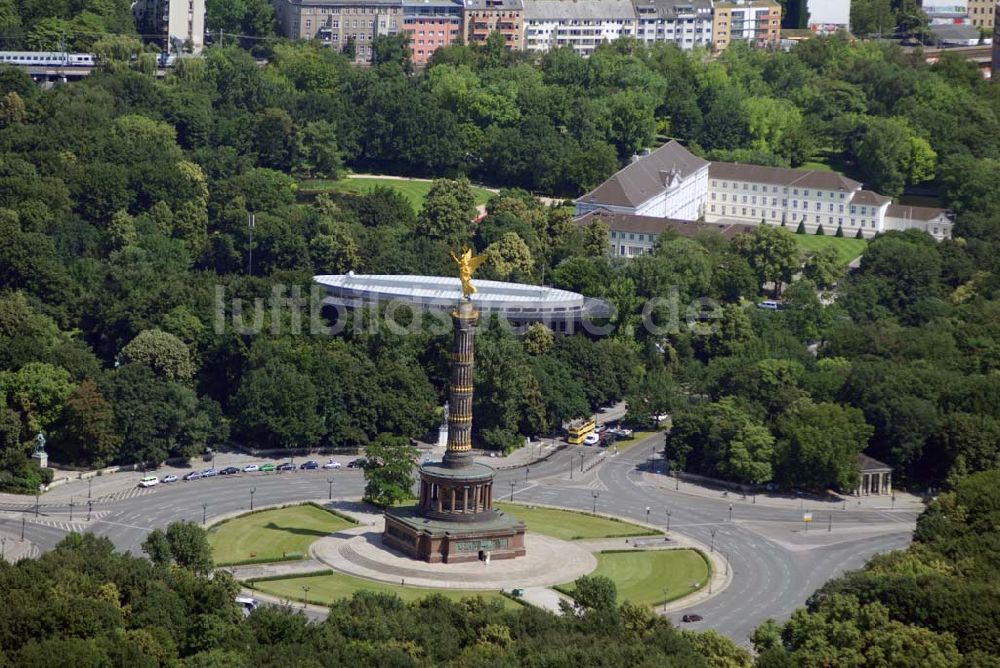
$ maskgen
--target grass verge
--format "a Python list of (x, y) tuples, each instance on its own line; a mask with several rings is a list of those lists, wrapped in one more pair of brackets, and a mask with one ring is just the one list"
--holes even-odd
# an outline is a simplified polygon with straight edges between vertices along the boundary
[(227, 520), (209, 529), (209, 541), (213, 549), (213, 556), (218, 566), (291, 560), (291, 555), (297, 555), (299, 559), (303, 558), (312, 542), (330, 533), (356, 526), (356, 522), (314, 504), (299, 505), (258, 511)]
[(551, 536), (563, 540), (591, 539), (659, 535), (657, 531), (616, 519), (593, 515), (588, 513), (515, 504), (501, 502), (494, 505), (524, 521), (530, 531)]
[[(691, 549), (663, 550), (636, 550), (630, 551), (607, 551), (597, 554), (598, 568), (589, 575), (607, 577), (615, 583), (619, 603), (627, 601), (655, 606), (680, 598), (696, 591), (707, 584), (711, 571), (708, 560), (701, 552)], [(573, 583), (569, 582), (555, 587), (559, 591), (572, 597), (575, 589)]]
[[(355, 194), (366, 194), (376, 187), (380, 186), (396, 190), (408, 200), (417, 213), (421, 210), (425, 199), (432, 185), (430, 181), (368, 177), (348, 178), (339, 181), (325, 180), (311, 180), (303, 181), (300, 185), (300, 192), (312, 193), (327, 192), (333, 192)], [(494, 193), (482, 188), (474, 186), (472, 188), (475, 199), (477, 205), (485, 204)]]
[(863, 254), (868, 242), (860, 239), (832, 236), (833, 229), (828, 236), (824, 236), (796, 234), (794, 237), (800, 249), (807, 252), (815, 252), (823, 248), (833, 248), (837, 252), (840, 263), (845, 266), (853, 260)]
[[(328, 606), (337, 600), (350, 597), (356, 592), (364, 590), (380, 593), (389, 593), (396, 594), (405, 602), (410, 603), (434, 594), (438, 594), (455, 601), (480, 596), (487, 600), (501, 602), (505, 607), (513, 609), (521, 605), (513, 599), (503, 596), (500, 592), (491, 590), (467, 590), (422, 588), (397, 585), (363, 579), (344, 574), (327, 572), (271, 579), (260, 579), (248, 581), (246, 585), (261, 592), (282, 598), (302, 602), (307, 596), (309, 602)], [(308, 586), (308, 593), (304, 588)]]

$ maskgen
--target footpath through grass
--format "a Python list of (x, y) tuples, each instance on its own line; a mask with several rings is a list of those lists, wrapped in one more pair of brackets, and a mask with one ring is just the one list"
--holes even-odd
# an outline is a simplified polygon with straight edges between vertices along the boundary
[(303, 601), (306, 593), (303, 587), (308, 587), (308, 602), (329, 605), (337, 600), (350, 597), (356, 592), (364, 590), (380, 593), (390, 593), (398, 595), (403, 601), (409, 603), (426, 597), (435, 593), (456, 601), (466, 598), (480, 596), (488, 600), (498, 600), (510, 609), (520, 605), (495, 591), (485, 590), (434, 589), (403, 586), (373, 581), (339, 573), (333, 573), (274, 580), (265, 580), (250, 582), (252, 587), (264, 593), (295, 601)]
[[(365, 194), (379, 186), (396, 190), (408, 200), (415, 211), (419, 213), (422, 208), (424, 200), (432, 186), (432, 182), (407, 179), (398, 179), (370, 177), (348, 178), (339, 181), (325, 180), (305, 180), (300, 185), (300, 191), (309, 193), (324, 192), (332, 192), (356, 194)], [(475, 199), (477, 205), (485, 204), (494, 193), (482, 188), (474, 186), (472, 188)]]
[[(697, 551), (689, 549), (667, 550), (637, 550), (631, 551), (610, 551), (597, 554), (598, 568), (589, 575), (607, 577), (616, 584), (618, 603), (626, 601), (654, 606), (683, 597), (707, 585), (710, 572), (706, 559)], [(560, 591), (572, 596), (574, 586), (572, 582), (555, 587)]]
[(815, 252), (823, 248), (829, 247), (836, 250), (841, 265), (845, 266), (858, 257), (863, 254), (868, 242), (867, 240), (843, 237), (810, 235), (808, 234), (794, 234), (795, 239), (800, 249), (809, 252)]
[(265, 562), (305, 556), (311, 543), (330, 533), (357, 526), (352, 522), (311, 504), (261, 511), (241, 516), (212, 527), (209, 531), (209, 539), (217, 565), (252, 562)]
[(565, 540), (593, 539), (655, 535), (660, 533), (641, 526), (622, 521), (577, 512), (504, 503), (494, 503), (498, 508), (526, 522), (527, 530)]

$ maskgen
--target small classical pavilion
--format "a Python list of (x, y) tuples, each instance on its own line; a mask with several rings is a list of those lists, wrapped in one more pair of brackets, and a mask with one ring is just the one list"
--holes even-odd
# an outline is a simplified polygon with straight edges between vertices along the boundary
[(858, 456), (858, 462), (860, 481), (856, 494), (860, 496), (865, 495), (892, 495), (892, 468), (888, 465), (860, 452)]

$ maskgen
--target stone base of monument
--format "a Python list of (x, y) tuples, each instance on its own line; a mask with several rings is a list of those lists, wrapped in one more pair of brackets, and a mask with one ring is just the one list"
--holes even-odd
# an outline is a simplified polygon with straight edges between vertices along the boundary
[(494, 509), (488, 513), (489, 517), (465, 521), (443, 520), (421, 515), (419, 506), (392, 508), (385, 513), (385, 530), (381, 539), (385, 545), (410, 557), (431, 563), (458, 563), (493, 560), (513, 559), (524, 556), (526, 552), (524, 543), (525, 525), (521, 520)]
[(39, 451), (41, 452), (36, 452), (31, 455), (31, 458), (35, 460), (40, 468), (47, 468), (47, 464), (48, 456), (44, 451)]

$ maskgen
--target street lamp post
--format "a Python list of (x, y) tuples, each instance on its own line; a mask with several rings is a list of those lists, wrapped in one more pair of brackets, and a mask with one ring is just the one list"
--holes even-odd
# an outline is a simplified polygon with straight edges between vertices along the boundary
[(600, 492), (596, 490), (592, 492), (593, 502), (593, 514), (596, 514), (597, 501), (600, 495)]
[(22, 516), (22, 524), (20, 540), (23, 542), (24, 540), (25, 530), (26, 518)]
[(514, 490), (516, 486), (516, 481), (513, 480), (509, 481), (509, 482), (511, 489), (510, 497), (510, 501), (513, 502), (514, 498)]
[(583, 472), (584, 470), (584, 462), (585, 454), (582, 452), (578, 454), (580, 454), (581, 462), (580, 467), (580, 471)]
[(5, 551), (6, 537), (2, 537), (0, 540), (0, 561), (5, 561)]
[(91, 499), (92, 483), (93, 478), (91, 477), (92, 478), (88, 478), (88, 500), (90, 500)]
[(679, 470), (675, 469), (674, 471), (675, 483), (675, 491), (679, 491)]
[(203, 526), (205, 526), (207, 519), (207, 503), (203, 503), (202, 505), (203, 509)]
[(714, 546), (715, 538), (717, 530), (714, 526), (711, 530), (711, 544), (710, 551), (714, 553)]
[(70, 514), (69, 521), (72, 522), (73, 520), (73, 512), (75, 504), (73, 498), (72, 496), (69, 504)]
[(303, 585), (302, 588), (304, 592), (304, 600), (303, 607), (305, 608), (308, 604), (308, 593), (310, 589), (310, 587), (306, 585)]
[(828, 532), (832, 532), (832, 515), (831, 513), (828, 517)]
[(92, 507), (93, 503), (92, 500), (88, 500), (88, 510), (87, 519), (88, 523), (91, 519)]
[(574, 463), (571, 457), (569, 464), (571, 464), (569, 466), (570, 480), (573, 480), (574, 467)]
[(894, 493), (893, 493), (891, 497), (891, 509), (894, 510), (895, 503), (896, 497)]
[(728, 552), (724, 552), (725, 568), (725, 574), (728, 578), (729, 572), (729, 561)]
[(530, 472), (530, 468), (531, 467), (527, 466), (525, 468), (525, 480), (526, 484), (528, 481), (528, 477)]
[(730, 523), (732, 521), (733, 509), (733, 505), (731, 502), (729, 505), (729, 519)]
[(672, 513), (672, 512), (669, 508), (666, 510), (667, 520), (667, 531), (669, 534), (670, 530), (670, 521)]
[(38, 517), (39, 515), (39, 502), (40, 492), (36, 492), (36, 497), (35, 516)]
[(328, 485), (328, 500), (332, 500), (332, 487), (334, 480), (332, 477), (327, 479)]
[(646, 523), (649, 524), (650, 507), (648, 505), (645, 509), (646, 515)]
[(662, 591), (664, 596), (663, 608), (663, 612), (666, 613), (667, 609), (668, 595), (668, 590), (664, 588)]
[(254, 496), (256, 489), (257, 488), (253, 487), (249, 489), (250, 499), (250, 511), (254, 511)]

